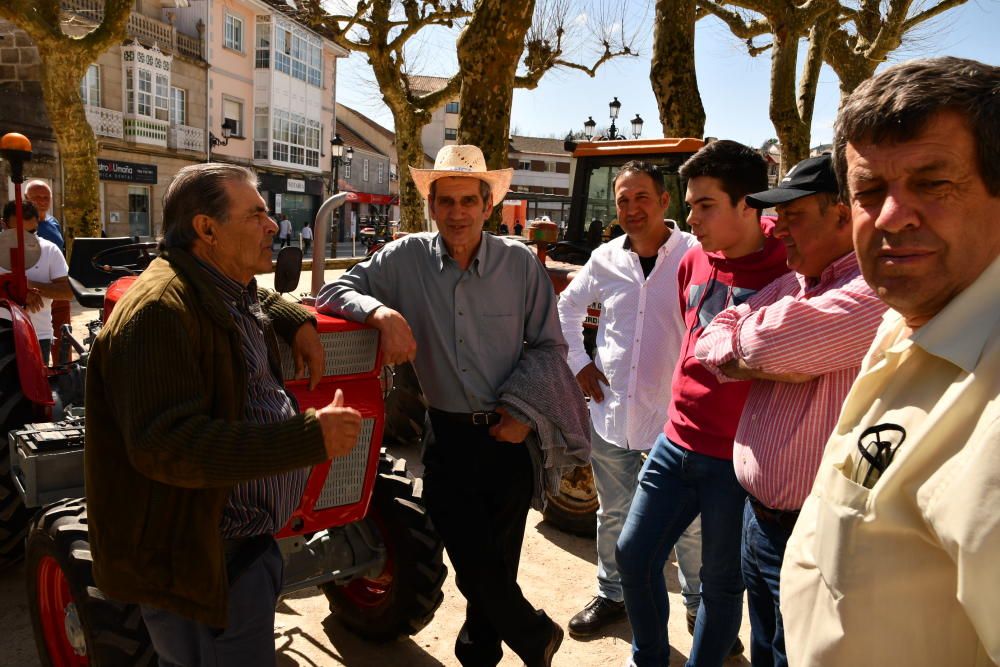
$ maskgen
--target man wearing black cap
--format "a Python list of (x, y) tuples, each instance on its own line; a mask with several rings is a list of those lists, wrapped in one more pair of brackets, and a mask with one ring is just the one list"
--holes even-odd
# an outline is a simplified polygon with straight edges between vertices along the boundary
[(754, 667), (787, 666), (779, 601), (779, 577), (785, 545), (816, 474), (825, 442), (833, 428), (841, 406), (886, 308), (863, 279), (852, 246), (850, 210), (843, 202), (829, 154), (805, 160), (791, 169), (777, 188), (745, 197), (750, 206), (761, 209), (774, 206), (778, 216), (773, 234), (786, 245), (788, 267), (794, 271), (775, 280), (743, 304), (721, 312), (704, 331), (695, 348), (695, 356), (723, 381), (753, 379), (734, 441), (733, 460), (737, 479), (749, 494), (744, 509), (742, 544), (742, 571), (747, 590), (751, 631), (751, 657)]

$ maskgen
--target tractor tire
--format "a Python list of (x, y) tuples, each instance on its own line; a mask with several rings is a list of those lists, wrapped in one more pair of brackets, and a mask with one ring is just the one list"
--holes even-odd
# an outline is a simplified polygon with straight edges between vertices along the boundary
[(406, 470), (404, 460), (383, 454), (369, 512), (364, 521), (370, 522), (373, 532), (380, 537), (388, 553), (383, 571), (377, 577), (355, 579), (344, 585), (325, 584), (320, 587), (329, 599), (331, 611), (335, 613), (343, 625), (365, 639), (382, 642), (417, 633), (429, 623), (443, 599), (442, 586), (447, 575), (447, 568), (442, 559), (443, 544), (433, 527), (421, 500), (422, 480), (414, 479)]
[(425, 419), (427, 408), (426, 400), (422, 392), (413, 367), (409, 362), (395, 367), (392, 389), (385, 400), (385, 420), (383, 441), (392, 444), (408, 445), (421, 444), (425, 433)]
[(28, 600), (38, 653), (44, 667), (144, 665), (157, 665), (157, 659), (137, 605), (120, 603), (108, 599), (95, 585), (92, 574), (92, 560), (89, 546), (86, 503), (82, 498), (61, 501), (48, 507), (32, 522), (27, 542), (26, 559)]
[(575, 467), (563, 476), (558, 494), (547, 493), (547, 502), (543, 515), (545, 520), (564, 532), (584, 537), (594, 538), (596, 534), (596, 514), (599, 504), (591, 466)]
[(35, 512), (26, 508), (11, 476), (11, 465), (7, 434), (31, 421), (33, 414), (33, 406), (22, 392), (17, 369), (12, 326), (8, 320), (0, 320), (0, 571), (20, 561), (24, 554), (24, 544), (29, 521)]

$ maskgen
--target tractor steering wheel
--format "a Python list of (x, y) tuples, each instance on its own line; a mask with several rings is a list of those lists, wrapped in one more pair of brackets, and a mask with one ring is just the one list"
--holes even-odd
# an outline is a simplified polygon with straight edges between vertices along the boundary
[[(159, 243), (153, 242), (140, 242), (108, 248), (95, 253), (91, 260), (91, 264), (95, 270), (114, 275), (118, 274), (133, 275), (138, 275), (149, 266), (150, 262), (157, 256), (156, 250)], [(117, 264), (109, 262), (108, 258), (129, 254), (129, 263)]]

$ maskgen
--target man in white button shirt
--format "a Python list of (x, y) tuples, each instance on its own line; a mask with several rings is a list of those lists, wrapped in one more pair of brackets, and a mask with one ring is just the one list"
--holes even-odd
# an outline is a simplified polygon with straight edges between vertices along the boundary
[[(597, 516), (598, 594), (568, 622), (571, 635), (582, 637), (595, 635), (611, 623), (625, 617), (622, 587), (615, 557), (615, 546), (634, 494), (645, 451), (652, 445), (666, 420), (673, 372), (685, 328), (679, 312), (677, 269), (682, 256), (698, 242), (692, 235), (677, 229), (675, 221), (663, 219), (670, 200), (659, 168), (642, 160), (625, 163), (614, 180), (617, 216), (626, 233), (597, 248), (560, 297), (558, 306), (561, 328), (569, 347), (568, 362), (585, 394), (589, 396), (592, 425), (592, 465), (600, 505)], [(697, 518), (675, 547), (688, 616), (695, 616), (700, 602), (699, 572), (701, 564), (700, 524)], [(582, 324), (589, 303), (603, 302), (593, 362), (583, 347)]]

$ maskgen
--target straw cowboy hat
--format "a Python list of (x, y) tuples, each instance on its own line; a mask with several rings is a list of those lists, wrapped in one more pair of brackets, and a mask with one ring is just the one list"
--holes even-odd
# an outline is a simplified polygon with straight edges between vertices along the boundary
[(494, 207), (501, 202), (509, 189), (513, 174), (513, 169), (488, 170), (481, 150), (475, 145), (446, 145), (438, 152), (433, 169), (420, 169), (410, 166), (410, 171), (416, 187), (425, 199), (429, 197), (431, 183), (439, 179), (449, 177), (469, 177), (484, 181), (490, 185)]

